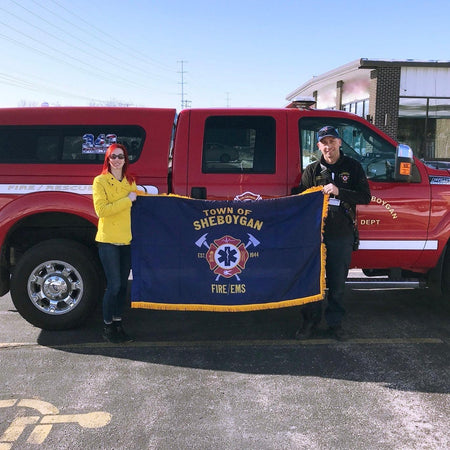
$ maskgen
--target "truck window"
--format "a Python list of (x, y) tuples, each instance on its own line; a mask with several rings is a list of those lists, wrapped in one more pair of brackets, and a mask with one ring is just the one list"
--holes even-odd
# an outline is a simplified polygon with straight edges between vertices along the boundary
[(275, 173), (276, 134), (275, 118), (265, 116), (211, 116), (206, 120), (205, 125), (202, 158), (202, 173)]
[[(319, 129), (326, 125), (330, 125), (338, 129), (340, 135), (342, 140), (342, 148), (343, 153), (359, 161), (364, 169), (369, 180), (380, 182), (390, 182), (394, 181), (395, 163), (395, 156), (396, 148), (390, 143), (361, 123), (347, 119), (332, 117), (334, 118), (319, 117), (315, 118), (303, 118), (299, 120), (299, 128), (301, 147), (301, 159), (303, 168), (322, 157), (317, 145), (317, 139), (316, 134)], [(420, 182), (420, 176), (416, 168), (413, 174), (413, 182)]]
[(111, 143), (116, 142), (124, 144), (128, 150), (131, 162), (136, 161), (141, 152), (146, 132), (141, 127), (135, 126), (100, 125), (96, 126), (77, 126), (0, 126), (0, 163), (43, 163), (47, 164), (76, 163), (92, 163), (103, 164), (104, 154), (107, 148)]

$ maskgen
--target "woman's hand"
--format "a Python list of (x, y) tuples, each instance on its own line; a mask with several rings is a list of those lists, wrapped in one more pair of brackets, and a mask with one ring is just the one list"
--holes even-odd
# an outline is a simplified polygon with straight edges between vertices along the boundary
[(128, 195), (128, 196), (133, 203), (136, 200), (137, 196), (138, 195), (134, 192), (130, 192)]

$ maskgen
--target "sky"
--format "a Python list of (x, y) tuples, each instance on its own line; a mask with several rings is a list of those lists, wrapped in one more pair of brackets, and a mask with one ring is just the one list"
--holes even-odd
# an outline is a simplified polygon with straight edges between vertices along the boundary
[(373, 0), (373, 4), (359, 0), (322, 1), (318, 0), (170, 0), (0, 0), (0, 107), (37, 106), (44, 104), (64, 106), (80, 106), (117, 104), (144, 107), (168, 107), (180, 110), (182, 106), (199, 107), (285, 107), (288, 94), (314, 77), (361, 58), (389, 60), (450, 60), (450, 28), (447, 23), (450, 12), (450, 2), (446, 0)]

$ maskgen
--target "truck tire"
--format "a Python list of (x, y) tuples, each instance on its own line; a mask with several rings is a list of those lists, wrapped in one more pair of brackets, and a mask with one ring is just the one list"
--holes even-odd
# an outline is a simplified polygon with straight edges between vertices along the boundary
[(77, 327), (84, 321), (96, 305), (99, 299), (102, 282), (102, 271), (97, 259), (90, 249), (74, 241), (63, 239), (52, 239), (37, 244), (24, 253), (13, 272), (11, 282), (11, 294), (12, 300), (19, 313), (30, 323), (40, 328), (48, 330), (59, 330)]

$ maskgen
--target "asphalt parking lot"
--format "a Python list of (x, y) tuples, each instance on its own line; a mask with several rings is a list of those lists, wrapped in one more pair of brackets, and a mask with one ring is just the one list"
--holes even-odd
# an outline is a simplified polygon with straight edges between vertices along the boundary
[(130, 309), (127, 313), (127, 330), (137, 338), (136, 342), (124, 345), (112, 345), (102, 341), (100, 310), (83, 328), (61, 332), (42, 331), (30, 325), (19, 316), (8, 296), (0, 298), (0, 449), (260, 449), (450, 449), (450, 350), (450, 309), (430, 299), (426, 290), (349, 290), (347, 294), (349, 342), (340, 343), (323, 337), (300, 343), (292, 338), (298, 324), (298, 308), (244, 313), (162, 312)]

